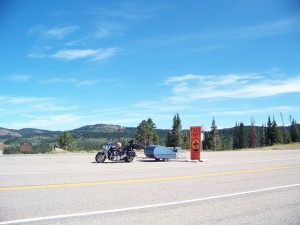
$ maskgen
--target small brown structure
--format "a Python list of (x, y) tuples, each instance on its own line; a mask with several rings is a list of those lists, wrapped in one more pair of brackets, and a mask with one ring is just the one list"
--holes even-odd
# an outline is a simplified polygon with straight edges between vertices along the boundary
[(20, 152), (23, 153), (30, 153), (32, 150), (32, 143), (24, 142), (25, 143), (21, 143), (20, 146)]

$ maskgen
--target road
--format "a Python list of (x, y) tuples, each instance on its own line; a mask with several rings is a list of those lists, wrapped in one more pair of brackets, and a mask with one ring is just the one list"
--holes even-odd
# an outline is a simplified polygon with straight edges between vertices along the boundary
[(94, 154), (27, 155), (0, 155), (0, 224), (110, 224), (134, 224), (139, 225), (168, 224), (172, 225), (193, 224), (211, 225), (216, 224), (296, 224), (300, 225), (300, 150), (275, 150), (269, 151), (203, 152), (200, 157), (208, 162), (190, 162), (184, 159), (157, 162), (151, 159), (144, 158), (142, 154), (131, 163), (118, 163), (108, 162), (101, 164), (95, 163)]

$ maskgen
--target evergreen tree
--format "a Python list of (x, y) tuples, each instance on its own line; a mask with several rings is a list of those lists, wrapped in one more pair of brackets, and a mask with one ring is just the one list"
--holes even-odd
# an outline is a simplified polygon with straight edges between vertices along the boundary
[(290, 129), (290, 135), (293, 142), (300, 142), (300, 135), (299, 126), (294, 118), (293, 120), (292, 118)]
[(245, 127), (243, 123), (244, 122), (241, 122), (239, 128), (239, 139), (240, 137), (239, 141), (240, 139), (239, 144), (241, 149), (243, 148), (247, 148), (247, 139)]
[(166, 146), (170, 146), (168, 147), (172, 146), (172, 133), (170, 132), (167, 133), (166, 144), (165, 142)]
[(207, 150), (211, 149), (210, 142), (210, 132), (206, 131), (204, 131), (204, 135), (203, 146), (203, 150)]
[(262, 124), (261, 131), (260, 148), (261, 147), (265, 147), (266, 145), (266, 129), (264, 124)]
[(190, 139), (189, 135), (187, 131), (183, 131), (182, 134), (182, 147), (186, 149), (189, 149), (190, 147)]
[(267, 146), (269, 146), (273, 145), (273, 141), (274, 137), (273, 139), (272, 128), (272, 123), (270, 117), (271, 116), (268, 116), (268, 120), (266, 130), (266, 142)]
[(136, 141), (145, 147), (148, 145), (158, 143), (158, 136), (155, 131), (156, 126), (155, 125), (151, 118), (148, 118), (148, 121), (144, 120), (138, 125), (136, 134), (135, 135)]
[(249, 136), (249, 147), (251, 148), (255, 148), (257, 143), (257, 135), (256, 131), (255, 122), (253, 118), (251, 118), (251, 126)]
[(234, 127), (234, 132), (233, 137), (234, 135), (233, 140), (233, 149), (240, 149), (240, 145), (239, 130), (239, 125), (236, 121), (235, 129)]
[(277, 125), (276, 121), (275, 120), (273, 116), (272, 129), (271, 128), (272, 137), (272, 145), (275, 144), (279, 144), (283, 142), (283, 140), (281, 130)]
[(282, 113), (280, 113), (282, 121), (282, 126), (281, 131), (284, 145), (285, 144), (287, 144), (291, 142), (291, 138), (290, 133), (287, 128), (288, 127), (285, 127), (284, 121)]
[(66, 131), (65, 131), (58, 137), (57, 141), (57, 145), (58, 143), (59, 148), (69, 151), (71, 151), (75, 150), (75, 146), (74, 145), (72, 136), (70, 132)]
[(221, 144), (220, 137), (215, 121), (214, 117), (213, 116), (212, 126), (211, 124), (210, 139), (210, 144), (209, 142), (210, 148), (211, 150), (216, 151), (221, 150)]
[(182, 146), (182, 129), (181, 120), (178, 113), (173, 117), (173, 122), (172, 131), (170, 135), (168, 135), (167, 142), (167, 146), (171, 147)]

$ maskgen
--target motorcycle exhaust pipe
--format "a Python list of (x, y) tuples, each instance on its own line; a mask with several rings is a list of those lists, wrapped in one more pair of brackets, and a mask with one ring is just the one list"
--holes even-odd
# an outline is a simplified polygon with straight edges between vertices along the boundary
[(121, 156), (121, 159), (123, 159), (127, 157), (127, 155), (125, 154)]

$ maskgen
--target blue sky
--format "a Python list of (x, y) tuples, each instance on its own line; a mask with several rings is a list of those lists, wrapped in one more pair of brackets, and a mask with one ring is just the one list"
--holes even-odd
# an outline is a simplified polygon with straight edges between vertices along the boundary
[(151, 118), (159, 129), (168, 129), (172, 127), (173, 117), (178, 112), (184, 128), (194, 125), (200, 125), (209, 131), (214, 116), (218, 128), (234, 127), (237, 121), (249, 125), (252, 117), (258, 127), (267, 121), (269, 114), (281, 125), (281, 113), (287, 126), (290, 114), (299, 122), (300, 115), (300, 3), (296, 0), (232, 0), (138, 1), (38, 0), (0, 0), (0, 63), (0, 127), (19, 129), (24, 128), (36, 128), (52, 130), (70, 130), (86, 125), (101, 123), (135, 127), (143, 120)]

